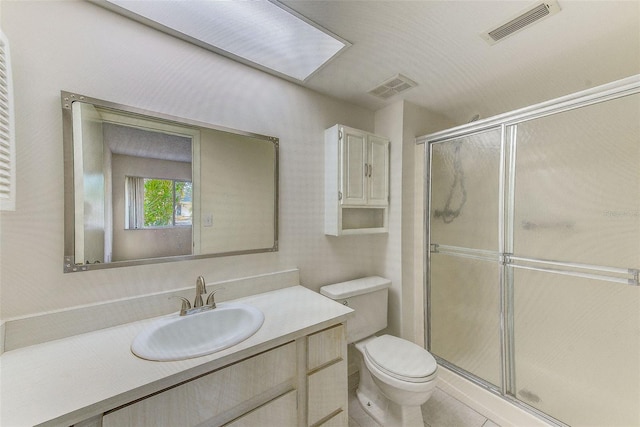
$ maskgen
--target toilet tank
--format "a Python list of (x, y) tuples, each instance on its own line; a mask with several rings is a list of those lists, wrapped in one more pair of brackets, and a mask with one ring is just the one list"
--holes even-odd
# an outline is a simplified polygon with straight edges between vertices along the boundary
[(347, 343), (353, 343), (374, 334), (387, 327), (388, 288), (392, 285), (390, 280), (377, 276), (372, 276), (324, 286), (319, 289), (321, 294), (352, 308), (356, 312), (347, 320)]

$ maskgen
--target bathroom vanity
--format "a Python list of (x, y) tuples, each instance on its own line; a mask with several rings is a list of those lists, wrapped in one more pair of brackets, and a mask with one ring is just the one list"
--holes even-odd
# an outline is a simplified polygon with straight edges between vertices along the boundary
[(203, 357), (169, 362), (157, 362), (140, 359), (131, 353), (130, 346), (134, 337), (151, 323), (153, 319), (123, 325), (6, 352), (2, 356), (1, 424), (9, 426), (34, 425), (119, 426), (175, 426), (216, 425), (241, 426), (267, 425), (290, 426), (344, 426), (348, 425), (347, 406), (347, 368), (345, 323), (352, 310), (301, 286), (291, 287), (238, 299), (261, 310), (265, 316), (264, 324), (253, 336), (230, 348)]

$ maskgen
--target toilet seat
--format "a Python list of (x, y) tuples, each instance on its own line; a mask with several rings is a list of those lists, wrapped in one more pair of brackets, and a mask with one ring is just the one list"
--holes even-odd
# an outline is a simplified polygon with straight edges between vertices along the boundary
[(383, 335), (372, 340), (366, 343), (365, 348), (365, 356), (371, 364), (375, 366), (378, 370), (398, 380), (415, 383), (421, 383), (430, 381), (434, 379), (436, 375), (437, 365), (436, 361), (430, 353), (421, 347), (413, 343), (403, 339), (389, 335)]

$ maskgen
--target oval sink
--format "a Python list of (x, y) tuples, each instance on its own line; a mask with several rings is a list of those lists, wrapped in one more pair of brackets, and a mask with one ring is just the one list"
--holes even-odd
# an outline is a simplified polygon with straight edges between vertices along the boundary
[(136, 356), (147, 360), (164, 361), (179, 360), (207, 355), (230, 347), (243, 341), (255, 333), (262, 325), (264, 321), (264, 314), (255, 307), (240, 303), (219, 303), (217, 308), (184, 316), (177, 314), (162, 318), (153, 323), (137, 335), (132, 342), (131, 349)]

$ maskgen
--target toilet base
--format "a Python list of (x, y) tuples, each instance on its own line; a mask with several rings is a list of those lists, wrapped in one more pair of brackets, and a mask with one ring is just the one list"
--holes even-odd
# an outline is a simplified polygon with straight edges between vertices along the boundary
[(384, 427), (419, 427), (424, 426), (424, 420), (420, 406), (402, 406), (394, 403), (381, 395), (374, 396), (370, 396), (358, 389), (355, 394), (364, 411), (379, 424)]
[(356, 390), (356, 395), (360, 404), (364, 411), (380, 425), (384, 426), (385, 418), (386, 411), (388, 402), (385, 398), (380, 399), (378, 395), (378, 399), (367, 396), (365, 392), (361, 391), (360, 388)]
[(361, 360), (361, 354), (359, 354), (361, 363), (360, 368), (359, 386), (356, 391), (356, 395), (360, 404), (364, 411), (380, 425), (386, 427), (422, 427), (424, 423), (420, 406), (401, 406), (394, 402), (384, 395), (376, 384), (369, 371)]

